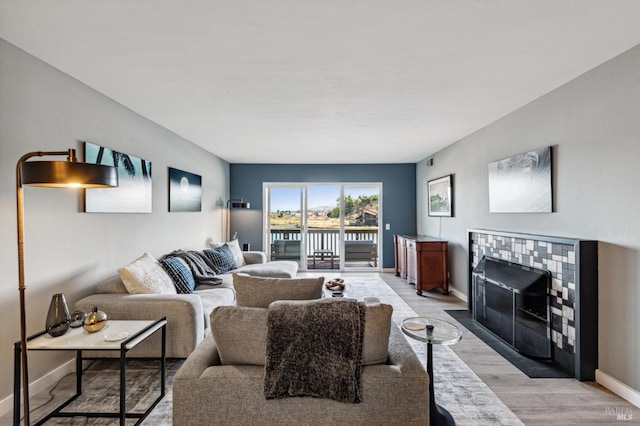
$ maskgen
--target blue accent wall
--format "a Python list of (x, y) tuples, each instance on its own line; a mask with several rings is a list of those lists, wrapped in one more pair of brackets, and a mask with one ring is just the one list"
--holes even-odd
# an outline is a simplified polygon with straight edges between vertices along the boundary
[(391, 268), (395, 266), (393, 243), (393, 234), (416, 234), (416, 163), (405, 164), (234, 164), (230, 164), (230, 190), (231, 198), (243, 198), (251, 203), (251, 210), (233, 210), (231, 216), (231, 234), (237, 231), (240, 243), (251, 243), (251, 250), (264, 250), (262, 244), (263, 182), (335, 183), (382, 182), (382, 215), (384, 223), (379, 225), (390, 224), (390, 231), (383, 230), (382, 238), (383, 250), (383, 268)]

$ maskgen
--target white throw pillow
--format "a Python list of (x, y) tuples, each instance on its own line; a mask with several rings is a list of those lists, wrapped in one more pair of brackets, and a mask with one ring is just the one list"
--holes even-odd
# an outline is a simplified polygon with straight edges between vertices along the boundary
[[(237, 239), (230, 241), (226, 242), (232, 253), (237, 266), (238, 267), (246, 265), (246, 262), (238, 241)], [(209, 242), (209, 246), (213, 249), (219, 248), (225, 244), (225, 242)]]
[(117, 269), (127, 290), (131, 294), (177, 294), (176, 289), (171, 279), (156, 259), (148, 253), (146, 253), (125, 267)]

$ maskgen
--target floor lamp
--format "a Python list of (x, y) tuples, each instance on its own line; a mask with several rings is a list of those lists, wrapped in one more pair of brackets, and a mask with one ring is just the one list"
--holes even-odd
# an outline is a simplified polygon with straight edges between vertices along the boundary
[[(77, 162), (76, 152), (73, 148), (66, 151), (31, 152), (22, 156), (18, 162), (16, 168), (17, 225), (19, 291), (20, 315), (20, 325), (21, 339), (20, 343), (22, 370), (24, 425), (30, 425), (29, 389), (27, 354), (27, 338), (26, 327), (24, 271), (24, 202), (23, 185), (42, 187), (65, 188), (95, 188), (114, 187), (119, 186), (116, 167)], [(67, 161), (26, 161), (34, 157), (55, 156), (63, 156), (67, 155)]]
[(227, 201), (227, 212), (226, 235), (227, 241), (231, 241), (230, 228), (230, 209), (250, 209), (250, 203), (245, 201), (241, 198), (239, 199), (231, 199)]

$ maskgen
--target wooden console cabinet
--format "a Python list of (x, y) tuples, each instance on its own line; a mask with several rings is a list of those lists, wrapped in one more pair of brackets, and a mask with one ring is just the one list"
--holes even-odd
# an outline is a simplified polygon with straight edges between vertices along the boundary
[(415, 284), (417, 294), (421, 295), (423, 291), (428, 291), (439, 288), (445, 296), (448, 292), (447, 242), (428, 237), (418, 236), (394, 235), (396, 268), (396, 275), (406, 280), (411, 284)]

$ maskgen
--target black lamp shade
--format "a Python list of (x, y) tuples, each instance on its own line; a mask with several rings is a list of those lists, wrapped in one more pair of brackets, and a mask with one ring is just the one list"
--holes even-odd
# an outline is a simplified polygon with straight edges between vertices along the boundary
[(87, 163), (64, 161), (28, 161), (21, 164), (21, 181), (23, 185), (47, 187), (72, 187), (93, 188), (118, 187), (118, 179), (116, 167)]
[(249, 202), (245, 202), (241, 200), (239, 201), (232, 201), (231, 204), (231, 208), (238, 209), (248, 209), (250, 208), (250, 204)]

